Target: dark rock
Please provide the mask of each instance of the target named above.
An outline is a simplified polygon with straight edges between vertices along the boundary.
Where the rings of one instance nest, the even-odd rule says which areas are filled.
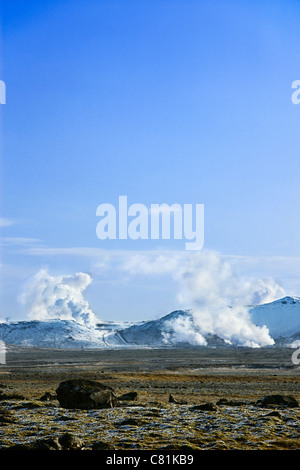
[[[136,392],[128,392],[118,397],[119,400],[122,401],[133,401],[137,399],[138,393]]]
[[[117,398],[111,388],[98,382],[94,381],[79,379],[62,381],[56,391],[58,400],[62,407],[70,409],[90,409],[109,408],[117,406],[119,403]]]
[[[170,394],[169,395],[169,403],[182,404],[186,404],[188,403],[184,401],[180,401],[176,399]]]
[[[291,396],[286,396],[278,394],[274,394],[276,395],[272,395],[264,396],[257,404],[263,407],[273,406],[294,407],[298,407],[299,405],[298,401],[293,397]]]
[[[101,441],[94,443],[92,446],[92,450],[114,450],[114,447],[107,443]]]
[[[76,436],[69,433],[66,433],[59,438],[40,439],[30,443],[22,444],[17,444],[9,447],[7,450],[36,450],[41,451],[46,450],[82,450],[84,446],[81,440]]]
[[[57,417],[53,420],[56,421],[64,421],[62,422],[70,421],[74,421],[77,419],[74,417],[68,416],[62,415]]]
[[[170,393],[169,395],[169,403],[176,403],[176,401],[172,395]]]
[[[225,405],[226,406],[241,406],[249,404],[249,403],[241,401],[235,400],[229,400],[225,398],[223,398],[217,401],[219,402],[215,403],[219,406]]]
[[[45,392],[45,393],[40,399],[40,401],[51,401],[57,399],[57,396],[55,395],[53,395],[49,392]]]
[[[190,411],[199,411],[197,410],[204,411],[217,411],[219,407],[212,403],[206,403],[204,404],[196,405],[190,408]]]
[[[40,451],[47,450],[62,450],[62,448],[60,444],[59,443],[57,438],[52,438],[54,439],[45,439],[37,440],[33,442],[24,444],[16,444],[7,448],[6,450],[18,451],[31,450],[36,450]]]
[[[51,438],[49,439],[45,439],[37,440],[33,445],[33,449],[36,450],[62,450],[62,446],[60,444],[58,440],[58,438]]]
[[[80,438],[68,432],[64,434],[58,439],[59,444],[62,446],[63,450],[78,450],[83,449],[84,445]]]
[[[138,426],[143,424],[140,421],[133,418],[128,418],[118,423],[117,425],[120,426],[128,425],[133,426]]]

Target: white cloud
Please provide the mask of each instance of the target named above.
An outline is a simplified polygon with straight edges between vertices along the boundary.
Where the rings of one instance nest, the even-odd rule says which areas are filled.
[[[121,270],[132,275],[156,275],[171,274],[178,269],[180,262],[185,260],[187,254],[180,252],[154,252],[134,253],[128,254],[120,265]]]
[[[40,240],[36,238],[22,237],[4,237],[2,240],[3,244],[9,245],[22,246],[26,246],[39,243],[41,241]]]
[[[10,226],[13,224],[13,221],[10,220],[5,218],[0,217],[0,228]]]

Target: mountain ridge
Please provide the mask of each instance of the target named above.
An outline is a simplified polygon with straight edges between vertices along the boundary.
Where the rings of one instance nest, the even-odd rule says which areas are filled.
[[[176,310],[155,320],[135,322],[99,322],[96,328],[89,327],[72,320],[54,319],[41,321],[37,320],[26,320],[0,323],[0,340],[7,344],[12,344],[24,346],[45,347],[60,349],[78,349],[148,347],[172,347],[189,346],[224,347],[239,346],[238,342],[230,342],[214,333],[203,334],[194,320],[193,312],[189,310]],[[271,336],[274,340],[274,345],[281,345],[292,347],[293,342],[300,340],[300,297],[287,296],[266,304],[252,306],[248,306],[249,315],[254,324],[261,327],[266,326],[269,330]],[[199,339],[204,338],[205,343],[201,343]]]

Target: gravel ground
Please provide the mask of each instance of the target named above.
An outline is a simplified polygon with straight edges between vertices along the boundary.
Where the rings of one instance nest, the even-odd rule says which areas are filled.
[[[292,349],[212,349],[202,348],[154,350],[150,349],[74,351],[44,350],[8,347],[6,365],[0,366],[0,449],[12,449],[15,445],[28,446],[51,439],[59,439],[67,433],[78,438],[82,449],[112,449],[116,450],[133,449],[151,450],[156,449],[229,450],[300,450],[300,407],[291,408],[282,406],[261,407],[260,401],[263,396],[274,394],[293,396],[300,404],[300,368],[291,364]],[[67,410],[62,408],[56,398],[56,390],[60,382],[72,378],[84,378],[98,381],[112,387],[117,396],[130,391],[137,391],[137,399],[115,408],[99,410]],[[46,392],[51,398],[47,401],[40,400]],[[170,393],[175,402],[169,403]]]

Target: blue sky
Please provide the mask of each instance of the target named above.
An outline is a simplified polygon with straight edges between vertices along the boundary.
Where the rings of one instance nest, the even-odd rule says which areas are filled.
[[[205,204],[205,250],[215,250],[234,262],[234,267],[242,274],[276,277],[293,294],[300,295],[300,283],[298,279],[300,252],[300,152],[299,147],[300,107],[291,102],[292,82],[300,78],[300,4],[295,1],[208,1],[159,0],[145,1],[97,0],[47,1],[1,1],[1,55],[0,78],[6,82],[6,104],[1,106],[1,239],[2,287],[0,316],[26,317],[26,312],[17,299],[27,278],[45,266],[54,275],[88,271],[94,280],[86,292],[93,310],[103,317],[113,319],[138,319],[163,314],[176,307],[177,286],[169,270],[157,264],[149,276],[142,268],[136,277],[126,267],[134,255],[167,252],[169,258],[184,255],[184,241],[163,241],[99,240],[96,236],[96,207],[103,202],[117,205],[119,195],[127,195],[129,203]]]

